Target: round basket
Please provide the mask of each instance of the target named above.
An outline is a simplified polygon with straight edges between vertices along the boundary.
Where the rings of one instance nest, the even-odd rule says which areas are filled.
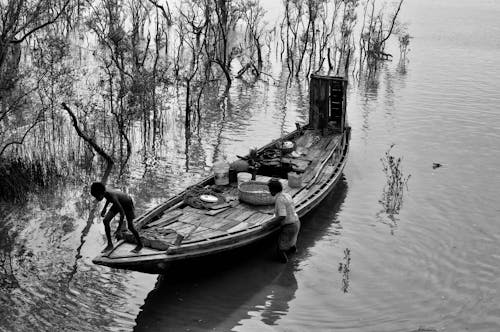
[[[254,205],[269,205],[274,203],[274,198],[269,191],[268,187],[267,182],[253,181],[242,182],[238,187],[239,193],[239,199],[244,202]]]

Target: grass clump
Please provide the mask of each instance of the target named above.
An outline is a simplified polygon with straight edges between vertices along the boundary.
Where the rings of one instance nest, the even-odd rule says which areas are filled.
[[[404,191],[408,189],[407,184],[411,175],[404,176],[401,163],[403,158],[394,156],[390,153],[394,145],[393,143],[385,153],[384,157],[380,159],[382,163],[384,172],[387,180],[380,200],[379,201],[383,206],[386,213],[391,216],[398,214],[402,206],[403,201]]]
[[[56,182],[61,176],[56,163],[54,159],[49,159],[45,160],[39,159],[31,159],[18,157],[0,158],[0,201],[9,202],[24,202],[30,193],[34,193],[47,188]]]

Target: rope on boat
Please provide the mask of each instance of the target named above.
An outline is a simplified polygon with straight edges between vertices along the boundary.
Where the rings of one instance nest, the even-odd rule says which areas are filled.
[[[192,186],[186,190],[186,192],[184,195],[184,202],[194,208],[199,209],[209,209],[212,205],[218,204],[225,203],[225,197],[220,193],[210,188],[206,188],[201,186]],[[201,200],[200,197],[202,195],[211,195],[217,197],[218,201],[214,203],[208,203]]]

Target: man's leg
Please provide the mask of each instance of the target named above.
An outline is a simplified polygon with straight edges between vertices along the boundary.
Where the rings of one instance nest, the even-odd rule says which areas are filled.
[[[116,214],[116,212],[114,212],[112,208],[111,208],[105,216],[103,220],[107,241],[107,246],[103,249],[102,253],[109,251],[113,249],[113,245],[111,235],[111,231],[110,224],[112,220]]]
[[[279,245],[278,243],[277,252],[277,256],[278,260],[282,263],[286,263],[288,262],[288,258],[287,254],[285,250],[281,250]]]
[[[134,226],[133,221],[135,217],[133,202],[131,206],[127,206],[125,211],[126,213],[127,222],[127,226],[131,233],[134,235],[137,245],[132,251],[132,252],[137,253],[143,248],[143,246],[139,235]]]

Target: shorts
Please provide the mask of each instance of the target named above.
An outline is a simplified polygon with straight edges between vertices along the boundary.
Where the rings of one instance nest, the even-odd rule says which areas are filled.
[[[300,228],[300,220],[299,222],[287,224],[283,225],[278,238],[278,244],[279,250],[285,251],[288,250],[294,246],[296,246],[297,239]]]
[[[135,210],[134,205],[132,200],[128,201],[130,202],[121,202],[125,215],[126,218],[128,222],[132,222],[135,218]],[[103,219],[108,220],[112,220],[116,215],[120,213],[120,211],[118,207],[114,204],[113,204],[106,214],[105,218]]]

